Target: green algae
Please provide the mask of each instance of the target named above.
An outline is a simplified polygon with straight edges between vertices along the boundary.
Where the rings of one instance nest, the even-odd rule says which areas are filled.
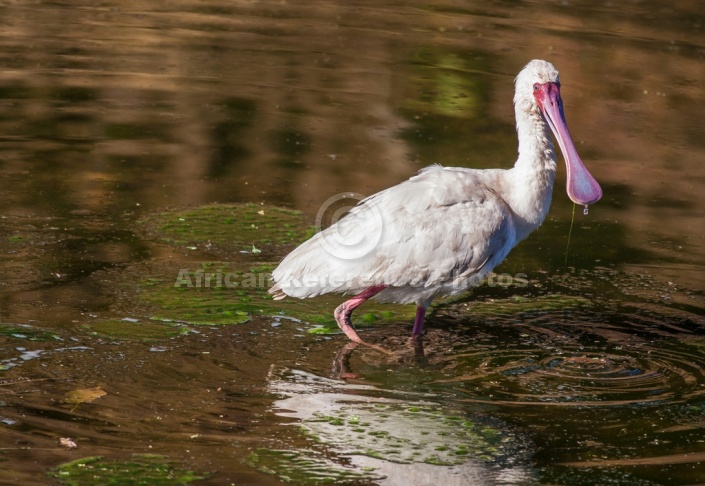
[[[252,317],[263,316],[292,319],[314,325],[310,332],[320,334],[331,334],[339,332],[332,314],[335,307],[343,301],[344,296],[323,296],[313,299],[294,299],[275,300],[267,292],[271,285],[270,276],[275,264],[266,262],[254,264],[222,262],[205,262],[191,268],[172,269],[171,275],[154,273],[139,282],[138,298],[149,310],[151,319],[173,321],[195,325],[214,325],[237,324],[249,321]],[[413,306],[390,305],[372,302],[365,305],[365,312],[359,320],[360,326],[392,322],[409,321],[413,318]]]
[[[310,332],[316,334],[333,334],[339,332],[332,314],[344,297],[328,296],[304,300],[289,298],[277,302],[266,292],[271,286],[271,272],[277,264],[266,259],[276,257],[279,253],[272,254],[269,250],[283,245],[292,246],[312,236],[314,232],[300,212],[276,207],[251,204],[206,205],[190,209],[157,213],[141,220],[141,229],[150,239],[195,250],[201,248],[239,261],[221,262],[183,263],[183,268],[171,270],[172,274],[152,273],[139,281],[137,298],[148,310],[150,319],[196,325],[220,325],[244,323],[257,316],[268,316],[293,319],[316,325]],[[370,302],[355,321],[360,326],[413,319],[413,308],[409,306],[390,306]]]
[[[121,340],[141,341],[145,342],[154,341],[180,336],[188,333],[189,329],[183,325],[150,319],[138,319],[125,318],[121,319],[103,319],[95,321],[91,321],[82,325],[81,329],[88,334],[95,336]]]
[[[135,454],[130,459],[122,461],[107,459],[99,456],[87,457],[60,465],[49,472],[49,476],[58,480],[60,484],[72,486],[95,485],[129,486],[168,485],[181,485],[208,478],[208,475],[184,469],[164,456],[154,455],[139,455]]]
[[[140,299],[151,307],[151,319],[166,321],[176,321],[187,324],[198,325],[208,325],[237,324],[247,322],[258,310],[252,294],[239,292],[231,292],[226,289],[181,289],[166,285],[157,289],[153,289],[148,293],[142,293]]]
[[[205,245],[209,250],[240,251],[252,252],[262,247],[302,242],[313,234],[313,229],[308,225],[300,212],[277,207],[252,204],[217,204],[183,210],[164,212],[149,216],[140,221],[140,226],[149,238],[176,246],[190,246]]]
[[[478,116],[485,103],[482,95],[488,90],[486,84],[480,76],[473,75],[487,63],[469,57],[464,53],[438,47],[425,45],[417,49],[411,61],[412,70],[409,74],[410,82],[406,88],[412,90],[403,102],[403,108],[417,112],[431,113],[449,117],[470,118]]]
[[[327,459],[320,453],[310,450],[281,450],[257,449],[246,458],[246,464],[264,473],[276,476],[287,483],[311,485],[324,484],[359,484],[384,478],[371,471],[342,465]]]
[[[3,336],[32,341],[55,341],[60,339],[56,334],[33,326],[22,324],[4,324],[0,323],[0,336]]]

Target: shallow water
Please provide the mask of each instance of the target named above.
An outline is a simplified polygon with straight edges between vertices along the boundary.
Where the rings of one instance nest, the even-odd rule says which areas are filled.
[[[187,0],[156,7],[133,2],[8,4],[0,6],[0,416],[0,483],[37,484],[62,481],[47,474],[60,464],[91,456],[126,462],[135,454],[157,454],[207,478],[193,484],[271,484],[334,481],[360,484],[532,484],[692,484],[705,482],[705,271],[704,147],[700,120],[704,99],[705,17],[698,1],[609,3],[579,2],[406,3],[199,2]],[[343,336],[311,333],[328,325],[337,297],[270,306],[260,282],[228,289],[173,288],[180,271],[221,268],[239,277],[264,274],[320,220],[325,224],[350,202],[403,180],[430,163],[469,167],[510,167],[517,153],[512,108],[513,77],[532,58],[547,58],[559,68],[568,125],[581,157],[604,189],[604,197],[585,214],[564,196],[565,172],[560,166],[551,211],[543,226],[513,251],[491,280],[465,297],[437,304],[429,318],[423,356],[409,342],[411,308],[371,306],[363,336],[393,353],[348,346]],[[179,226],[219,210],[248,212],[247,226]]]

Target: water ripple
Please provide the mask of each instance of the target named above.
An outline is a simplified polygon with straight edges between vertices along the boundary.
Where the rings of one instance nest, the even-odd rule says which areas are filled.
[[[705,394],[705,340],[699,318],[673,312],[656,315],[652,307],[635,308],[629,314],[594,308],[573,310],[569,320],[560,309],[515,315],[486,316],[481,320],[466,316],[459,326],[457,313],[447,323],[451,329],[429,329],[430,349],[426,348],[426,358],[431,378],[425,385],[447,389],[449,384],[463,400],[500,406],[604,407],[683,403]],[[445,316],[442,311],[436,318],[444,322]]]

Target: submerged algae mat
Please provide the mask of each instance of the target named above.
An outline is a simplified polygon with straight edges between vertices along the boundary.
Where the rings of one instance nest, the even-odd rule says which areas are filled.
[[[271,248],[276,245],[286,245],[300,242],[313,235],[314,229],[306,224],[302,212],[271,206],[251,204],[219,204],[159,213],[148,216],[139,221],[140,230],[146,238],[173,245],[192,248],[199,247],[214,252],[258,252],[264,247]]]
[[[50,472],[50,476],[58,480],[62,485],[73,486],[105,485],[122,486],[181,485],[208,478],[209,475],[183,469],[163,456],[135,454],[131,459],[124,461],[110,460],[99,457],[89,457],[62,464]]]
[[[336,333],[337,329],[332,314],[333,310],[343,299],[338,295],[309,300],[287,299],[275,302],[267,292],[271,284],[270,275],[281,255],[312,235],[314,229],[307,225],[300,212],[276,207],[251,204],[213,205],[154,214],[140,220],[139,230],[145,238],[172,249],[173,259],[134,264],[125,268],[98,273],[99,284],[121,287],[122,308],[132,310],[126,318],[183,325],[222,325],[243,323],[257,316],[271,317],[275,320],[289,319],[314,325],[307,328],[312,333]],[[414,314],[412,306],[393,306],[371,302],[356,318],[359,325],[411,320]],[[119,319],[87,325],[99,332],[107,332],[112,324],[121,324]],[[136,289],[134,275],[139,275]]]
[[[86,331],[117,338],[150,339],[178,336],[200,326],[224,326],[244,323],[256,318],[266,318],[275,326],[287,320],[299,324],[304,332],[315,334],[335,334],[339,332],[333,316],[333,310],[344,298],[336,295],[304,300],[296,299],[273,300],[268,293],[270,264],[260,263],[248,256],[249,261],[223,262],[181,262],[163,261],[134,264],[122,269],[95,272],[96,284],[114,292],[116,299],[109,315],[84,320],[81,325]],[[412,322],[415,307],[371,302],[356,315],[356,325],[362,329],[375,325],[396,322]],[[217,274],[207,285],[202,277]],[[145,276],[136,279],[134,275]]]
[[[204,262],[195,270],[181,268],[176,278],[174,269],[171,275],[155,276],[144,282],[140,294],[140,300],[154,307],[154,317],[181,321],[193,324],[234,324],[244,322],[255,316],[266,316],[278,319],[290,319],[318,325],[310,331],[337,329],[332,313],[334,308],[344,299],[340,296],[326,296],[321,298],[300,300],[291,298],[275,301],[267,292],[271,285],[270,274],[275,264],[263,263],[258,265],[215,262]],[[372,302],[356,317],[361,325],[388,321],[413,319],[413,309],[409,306],[386,305]],[[212,277],[207,287],[204,280],[198,280],[204,275]]]

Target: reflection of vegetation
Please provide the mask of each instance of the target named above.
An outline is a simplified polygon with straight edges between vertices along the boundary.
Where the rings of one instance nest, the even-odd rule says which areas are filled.
[[[103,484],[104,485],[163,485],[186,484],[194,481],[206,479],[208,475],[181,468],[164,456],[152,455],[133,455],[130,460],[122,461],[111,460],[100,457],[88,457],[60,465],[50,472],[50,476],[58,479],[61,484],[74,486]]]
[[[272,134],[272,139],[275,151],[280,155],[279,164],[289,167],[294,166],[301,161],[301,157],[309,150],[311,143],[310,137],[304,133],[293,129],[283,129],[277,131]]]
[[[397,102],[402,115],[414,124],[403,133],[404,137],[417,153],[421,163],[441,163],[445,165],[470,166],[480,168],[508,166],[516,159],[516,132],[489,114],[490,83],[478,73],[488,72],[488,62],[486,57],[473,52],[458,52],[435,46],[419,48],[411,61],[408,75],[402,78],[412,80],[404,85],[403,99]],[[507,111],[511,110],[511,100],[507,100]]]
[[[87,102],[94,101],[98,94],[96,90],[92,88],[79,86],[61,86],[59,87],[54,87],[50,97],[58,100],[74,102]]]
[[[31,99],[34,95],[34,89],[29,86],[25,84],[15,83],[10,84],[6,84],[0,85],[0,98],[8,100],[17,99]]]
[[[3,277],[3,285],[16,290],[33,288],[57,281],[67,282],[85,278],[90,273],[115,266],[123,259],[142,259],[145,255],[145,244],[137,239],[132,231],[125,231],[107,224],[86,219],[45,218],[1,217],[0,222],[0,232],[11,236],[4,237],[0,236],[0,254],[12,254],[12,258],[0,261],[0,272]]]
[[[105,130],[105,136],[110,139],[125,140],[135,140],[151,138],[153,135],[152,131],[154,126],[152,125],[127,124],[113,123],[115,124],[106,125]]]
[[[477,58],[459,53],[447,51],[435,46],[431,47],[426,46],[418,49],[413,57],[414,74],[412,78],[415,94],[406,98],[404,108],[413,111],[431,112],[440,115],[467,118],[478,116],[484,103],[483,96],[487,89],[479,76],[472,75],[473,71],[483,70],[485,62]]]
[[[370,471],[363,471],[350,467],[339,465],[315,452],[308,450],[299,450],[295,451],[258,449],[250,454],[246,460],[247,464],[263,473],[275,475],[286,482],[297,484],[344,484],[351,483],[360,484],[366,482],[378,480],[383,478]]]
[[[213,132],[214,144],[216,148],[211,164],[209,175],[213,177],[219,177],[227,173],[228,169],[249,156],[250,152],[243,144],[244,137],[243,132],[252,125],[256,111],[256,105],[251,99],[229,98],[222,103],[226,119],[215,125]]]
[[[275,133],[273,137],[275,144],[275,150],[284,155],[288,155],[292,157],[298,157],[307,151],[310,142],[305,134],[294,130],[282,130]]]
[[[645,251],[629,246],[625,229],[623,225],[616,223],[583,219],[582,214],[576,216],[576,222],[573,228],[567,258],[568,266],[580,268],[594,268],[596,261],[605,262],[638,263],[650,260],[650,255]],[[539,270],[556,272],[565,270],[566,251],[570,222],[547,221],[525,241],[520,243],[512,252],[500,268],[504,270],[508,268],[507,263],[527,274]]]

